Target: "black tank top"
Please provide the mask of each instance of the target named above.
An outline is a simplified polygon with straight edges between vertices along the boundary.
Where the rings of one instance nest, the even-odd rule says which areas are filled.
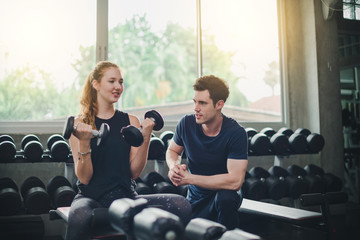
[[[121,128],[130,124],[128,114],[120,111],[116,109],[114,116],[109,119],[101,119],[97,117],[95,119],[95,124],[98,130],[102,123],[107,123],[110,127],[110,133],[106,140],[98,146],[96,144],[96,138],[91,139],[91,158],[93,166],[93,175],[89,184],[85,185],[78,181],[77,184],[79,188],[79,193],[85,196],[98,200],[106,193],[118,188],[130,193],[132,192],[131,183],[131,176],[129,159],[130,145],[126,143],[120,132]]]

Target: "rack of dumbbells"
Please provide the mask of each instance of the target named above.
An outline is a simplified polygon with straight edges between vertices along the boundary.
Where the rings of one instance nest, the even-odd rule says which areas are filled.
[[[72,183],[64,176],[56,175],[49,179],[45,179],[41,176],[32,175],[28,176],[21,176],[25,179],[19,183],[5,174],[0,177],[0,230],[2,238],[17,239],[26,236],[27,239],[42,239],[45,231],[45,226],[44,219],[46,219],[50,209],[55,209],[59,207],[70,205],[76,193]],[[34,134],[28,134],[23,137],[20,143],[20,149],[17,149],[14,139],[9,135],[0,135],[0,164],[10,164],[16,167],[16,163],[22,164],[27,163],[31,164],[44,163],[58,163],[62,162],[67,163],[73,160],[72,159],[70,148],[63,136],[56,134],[51,135],[47,140],[45,150],[38,136]]]

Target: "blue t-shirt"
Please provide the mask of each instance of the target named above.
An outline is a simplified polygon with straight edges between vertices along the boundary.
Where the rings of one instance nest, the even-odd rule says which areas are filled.
[[[187,166],[190,173],[200,175],[211,175],[228,173],[227,168],[227,159],[247,159],[248,155],[248,140],[246,132],[244,128],[232,118],[229,118],[224,115],[221,129],[218,135],[213,137],[206,136],[203,132],[201,124],[197,124],[195,118],[194,114],[184,116],[177,125],[175,134],[173,138],[176,144],[184,147],[187,158]],[[213,190],[206,189],[193,185],[188,185],[188,199],[192,202],[202,198],[214,194]]]

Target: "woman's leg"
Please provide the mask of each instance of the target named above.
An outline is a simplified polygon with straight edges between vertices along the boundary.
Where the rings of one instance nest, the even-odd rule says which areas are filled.
[[[158,207],[163,209],[178,216],[182,222],[184,226],[185,227],[191,219],[191,206],[187,199],[184,197],[180,195],[174,194],[151,194],[147,195],[139,195],[134,198],[144,198],[148,201],[148,205]]]
[[[81,240],[90,239],[92,233],[90,225],[91,225],[92,209],[102,206],[99,203],[92,199],[83,197],[81,195],[77,195],[72,202],[69,214],[65,239],[68,240]]]

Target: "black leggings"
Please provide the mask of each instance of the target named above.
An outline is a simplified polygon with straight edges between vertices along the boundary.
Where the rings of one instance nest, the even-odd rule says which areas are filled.
[[[65,239],[68,240],[75,240],[90,239],[92,234],[91,227],[91,219],[93,208],[109,207],[112,201],[122,197],[115,198],[111,201],[110,199],[115,196],[111,195],[100,200],[100,202],[93,200],[95,199],[88,198],[78,194],[74,199],[71,205],[68,221]],[[161,206],[161,208],[170,212],[178,216],[181,220],[184,226],[185,227],[191,218],[191,206],[189,202],[183,196],[175,194],[152,194],[148,195],[137,195],[132,198],[144,198],[148,201],[148,205],[152,205]]]

